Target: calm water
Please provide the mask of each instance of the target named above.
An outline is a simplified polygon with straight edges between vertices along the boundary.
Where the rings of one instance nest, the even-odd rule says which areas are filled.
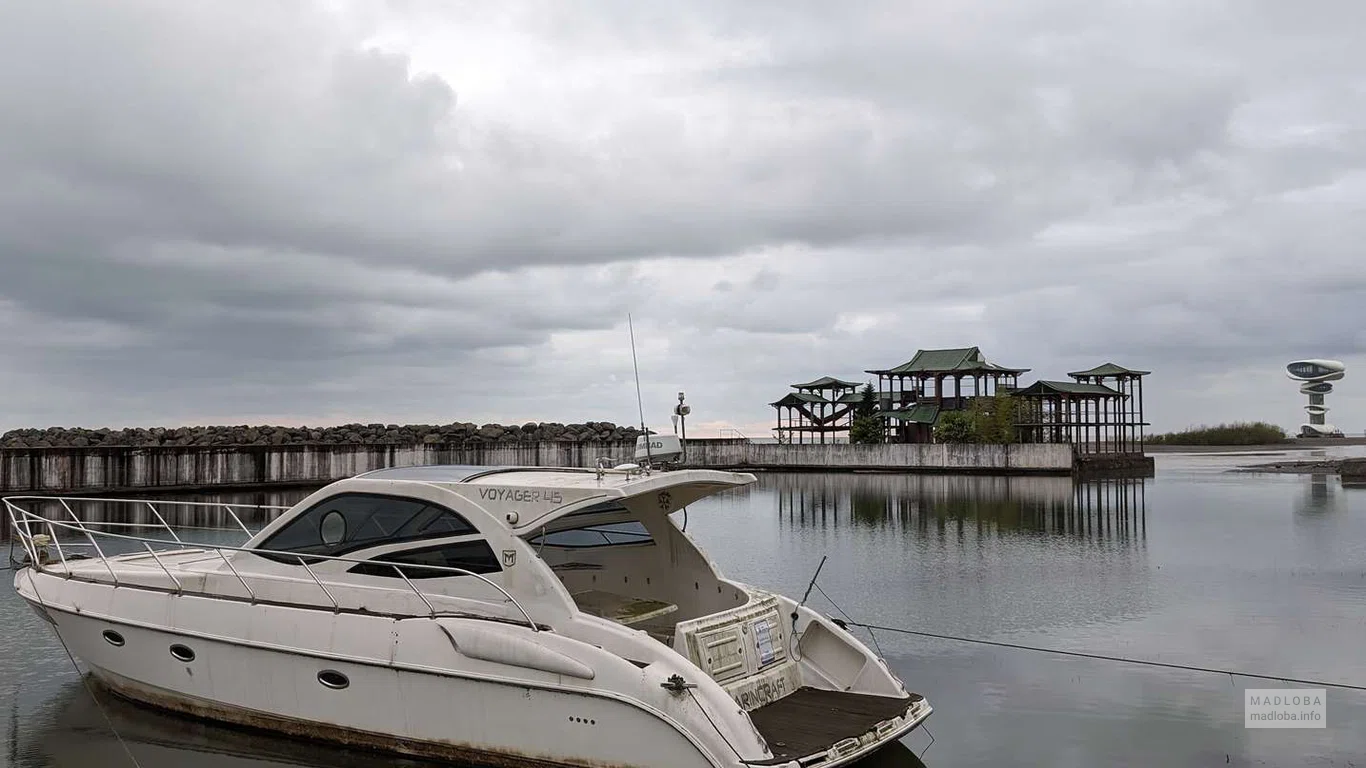
[[[1159,455],[1156,479],[1074,485],[1067,479],[818,474],[765,475],[756,486],[692,505],[687,527],[728,576],[801,596],[823,555],[828,558],[809,603],[833,613],[839,608],[858,621],[943,634],[1366,686],[1366,490],[1342,489],[1336,477],[1228,474],[1227,467],[1267,458]],[[1366,692],[1328,689],[1326,729],[1244,729],[1244,688],[1282,687],[1281,683],[992,647],[879,631],[874,638],[909,687],[928,696],[937,711],[899,754],[884,755],[879,765],[927,766],[1366,766]],[[131,766],[58,643],[14,595],[6,572],[0,600],[0,721],[5,734],[0,766]],[[167,717],[108,700],[104,708],[142,766],[190,765],[229,768],[305,765],[365,768],[419,763],[344,753]],[[250,503],[289,504],[304,492],[232,497]],[[232,524],[221,515],[184,521],[198,525]]]

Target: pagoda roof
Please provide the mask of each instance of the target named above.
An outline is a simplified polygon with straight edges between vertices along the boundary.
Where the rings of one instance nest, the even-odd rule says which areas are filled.
[[[793,406],[804,404],[827,404],[833,402],[818,395],[800,392],[793,392],[786,395],[778,401],[769,404],[774,407]]]
[[[887,412],[885,416],[899,421],[919,423],[933,425],[937,420],[940,410],[940,405],[928,403],[919,403],[907,409]]]
[[[845,389],[862,387],[862,383],[845,381],[829,376],[824,376],[813,381],[802,384],[794,384],[790,386],[795,389],[809,389],[813,390],[838,389]]]
[[[893,368],[882,370],[868,370],[867,373],[882,375],[898,375],[924,373],[950,373],[991,372],[1020,374],[1032,370],[1027,368],[1011,368],[988,362],[977,346],[963,348],[918,350],[915,356],[909,361]]]
[[[1119,376],[1140,376],[1149,375],[1152,371],[1145,371],[1129,369],[1111,362],[1107,362],[1088,370],[1068,373],[1069,377],[1096,377]]]
[[[1010,391],[1011,396],[1039,396],[1055,394],[1095,397],[1124,397],[1123,393],[1104,385],[1098,384],[1063,381],[1055,381],[1039,380],[1027,387]]]

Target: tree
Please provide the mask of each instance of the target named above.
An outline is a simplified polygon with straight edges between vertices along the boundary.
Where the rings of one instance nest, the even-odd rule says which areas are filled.
[[[860,400],[855,407],[855,413],[856,417],[867,417],[875,415],[877,409],[876,394],[871,385],[866,383],[860,394]]]
[[[933,431],[935,442],[944,443],[978,443],[974,417],[969,411],[944,411],[939,417]]]
[[[884,439],[884,429],[882,419],[877,413],[876,394],[870,384],[866,384],[861,393],[860,401],[855,405],[854,416],[850,431],[850,442],[858,444],[871,444],[882,443]]]
[[[977,443],[1006,444],[1017,442],[1017,400],[1005,392],[998,392],[990,397],[975,397],[970,410],[974,424],[974,429],[978,438]]]
[[[1017,442],[1017,401],[1007,393],[999,392],[989,397],[983,396],[974,398],[969,409],[942,413],[934,430],[934,441],[944,443],[968,443],[1005,444]]]

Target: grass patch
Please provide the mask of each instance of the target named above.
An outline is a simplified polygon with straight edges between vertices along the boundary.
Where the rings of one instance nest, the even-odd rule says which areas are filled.
[[[1264,422],[1237,422],[1237,423],[1192,427],[1185,430],[1146,437],[1146,443],[1161,445],[1224,446],[1239,445],[1258,445],[1284,443],[1292,441],[1283,428]]]

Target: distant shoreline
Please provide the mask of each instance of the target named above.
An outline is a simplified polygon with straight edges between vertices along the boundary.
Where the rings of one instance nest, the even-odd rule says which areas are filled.
[[[1174,445],[1145,443],[1144,451],[1151,454],[1166,453],[1260,453],[1311,450],[1337,447],[1366,445],[1366,437],[1346,437],[1344,438],[1327,438],[1295,439],[1290,442],[1253,445]]]
[[[1261,464],[1245,465],[1227,471],[1236,473],[1306,474],[1341,474],[1344,481],[1360,482],[1366,479],[1366,459],[1358,458],[1346,459],[1323,459],[1315,461],[1284,461]]]

